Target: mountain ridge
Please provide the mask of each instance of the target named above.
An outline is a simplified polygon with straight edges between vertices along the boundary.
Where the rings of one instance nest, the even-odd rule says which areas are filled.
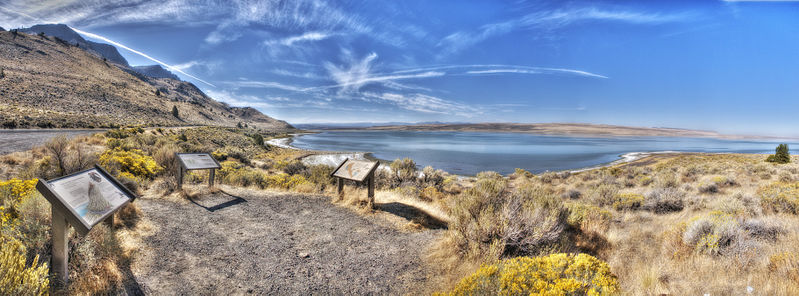
[[[5,128],[77,128],[114,127],[122,125],[173,126],[201,125],[232,126],[240,125],[269,130],[294,130],[287,122],[271,118],[255,110],[233,107],[212,99],[191,83],[168,78],[156,78],[138,75],[92,53],[58,38],[32,35],[14,31],[2,31],[0,37],[0,68],[4,69],[0,82],[0,125]],[[178,109],[178,118],[172,115],[173,106]],[[238,115],[246,113],[246,119]]]

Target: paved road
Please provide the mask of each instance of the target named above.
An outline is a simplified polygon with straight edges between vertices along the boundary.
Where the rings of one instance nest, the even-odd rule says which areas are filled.
[[[52,130],[48,129],[38,130],[26,130],[0,130],[0,155],[15,152],[28,150],[36,146],[39,146],[53,138],[60,135],[64,135],[71,138],[81,135],[89,135],[95,133],[101,132],[104,130]]]

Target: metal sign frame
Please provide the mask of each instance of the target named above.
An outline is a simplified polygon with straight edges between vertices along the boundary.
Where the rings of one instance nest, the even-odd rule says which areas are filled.
[[[68,175],[46,181],[39,180],[35,188],[51,203],[54,210],[59,211],[74,228],[82,235],[86,235],[93,227],[106,219],[120,209],[137,198],[139,197],[123,185],[115,178],[99,165],[95,165],[93,168],[81,171]],[[78,213],[73,208],[69,206],[65,199],[57,192],[52,189],[48,184],[60,180],[82,174],[92,170],[96,170],[107,180],[129,198],[124,202],[98,219],[92,224],[85,223]]]
[[[51,267],[50,271],[55,275],[55,278],[66,284],[69,278],[68,273],[68,228],[71,224],[80,235],[85,235],[95,226],[104,221],[112,221],[114,214],[122,208],[135,200],[138,196],[126,187],[99,165],[95,165],[93,168],[81,171],[68,175],[46,181],[40,179],[35,187],[51,205],[51,225],[52,250]],[[97,171],[100,174],[124,195],[129,198],[91,224],[86,224],[73,207],[69,206],[65,199],[57,192],[51,188],[49,184],[63,179],[86,173],[93,170]]]
[[[209,186],[214,186],[215,174],[215,170],[222,168],[221,164],[209,153],[175,153],[175,155],[179,164],[178,168],[177,177],[178,187],[182,189],[183,182],[184,172],[192,170],[203,170],[207,169],[211,171],[209,171]],[[190,168],[189,169],[182,157],[184,155],[207,155],[214,163],[216,167]]]

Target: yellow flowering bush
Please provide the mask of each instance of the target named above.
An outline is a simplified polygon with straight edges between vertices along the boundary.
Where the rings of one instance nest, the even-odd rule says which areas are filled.
[[[448,295],[614,295],[619,294],[619,287],[617,278],[610,270],[608,264],[592,256],[585,254],[568,254],[560,253],[542,257],[519,257],[500,261],[495,264],[482,266],[478,271],[462,280]]]
[[[6,181],[0,181],[0,230],[4,226],[13,223],[16,219],[18,215],[16,206],[24,200],[31,196],[35,191],[35,186],[39,179],[22,180],[14,178]]]
[[[726,248],[737,234],[738,228],[738,221],[734,216],[720,211],[713,211],[707,214],[695,217],[690,220],[683,235],[683,241],[688,245],[694,247],[697,252],[711,254],[719,254],[725,246]]]
[[[134,176],[142,178],[151,178],[163,170],[155,161],[152,157],[145,154],[140,150],[134,149],[127,151],[117,148],[111,150],[107,150],[100,156],[99,163],[106,168],[116,172],[117,174],[128,173]]]
[[[265,180],[268,187],[272,187],[286,189],[291,189],[308,182],[302,175],[290,175],[283,173],[273,175],[269,175],[265,176]]]
[[[761,199],[761,204],[764,209],[776,212],[781,212],[795,214],[799,214],[799,182],[789,183],[781,182],[777,182],[760,187],[757,192]]]
[[[634,193],[620,193],[615,196],[615,200],[612,205],[617,210],[636,209],[640,207],[644,200],[644,196],[640,194]]]
[[[0,295],[48,295],[49,280],[48,275],[49,269],[46,263],[39,265],[37,254],[30,267],[26,267],[26,247],[19,241],[10,237],[0,236]]]

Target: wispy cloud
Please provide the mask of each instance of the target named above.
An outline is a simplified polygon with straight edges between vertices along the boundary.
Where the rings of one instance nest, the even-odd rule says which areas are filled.
[[[180,69],[161,61],[146,54],[140,51],[136,50],[103,36],[73,28],[70,28],[80,34],[87,36],[91,38],[102,40],[111,44],[117,47],[127,50],[143,57],[159,64],[169,69],[180,73],[210,86],[215,87],[215,85],[202,79],[195,76],[187,73]]]
[[[362,94],[368,98],[386,103],[392,104],[398,107],[406,110],[425,113],[454,115],[466,117],[473,117],[481,113],[479,109],[473,107],[465,104],[428,95],[415,93],[411,94],[385,93],[380,94],[367,92]]]
[[[612,21],[636,24],[657,24],[687,20],[693,15],[689,13],[673,13],[669,14],[659,13],[652,13],[619,9],[602,9],[594,7],[584,7],[584,8],[538,11],[527,14],[521,17],[499,22],[482,25],[475,30],[460,31],[452,33],[444,37],[436,46],[442,49],[443,56],[455,53],[479,43],[489,38],[509,33],[518,30],[529,30],[533,29],[546,30],[551,30],[567,26],[582,21]]]
[[[241,88],[259,88],[278,89],[297,92],[304,92],[310,89],[310,88],[291,85],[270,81],[256,81],[244,80],[242,81],[226,81],[222,82],[223,84],[234,87]]]
[[[298,36],[294,36],[286,38],[280,41],[280,43],[286,46],[291,46],[295,43],[309,41],[316,41],[323,40],[330,37],[331,34],[319,32],[308,32]]]

